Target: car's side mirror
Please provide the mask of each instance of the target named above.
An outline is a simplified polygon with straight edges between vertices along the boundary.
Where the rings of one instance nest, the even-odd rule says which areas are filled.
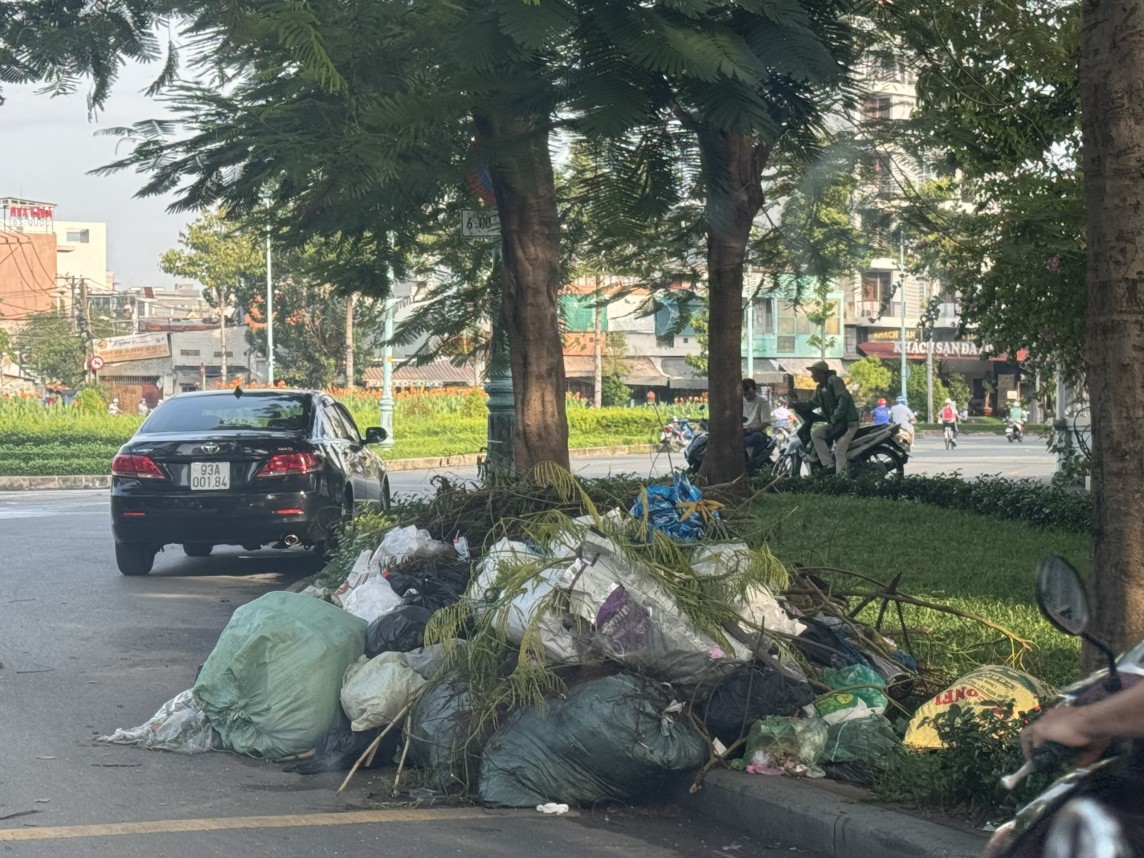
[[[381,427],[370,427],[365,430],[365,439],[367,444],[376,444],[385,441],[388,435],[385,429]]]
[[[1066,560],[1060,556],[1050,555],[1041,561],[1036,571],[1036,594],[1038,605],[1043,615],[1057,628],[1067,634],[1074,636],[1082,635],[1087,626],[1089,618],[1089,605],[1084,584],[1078,571]]]

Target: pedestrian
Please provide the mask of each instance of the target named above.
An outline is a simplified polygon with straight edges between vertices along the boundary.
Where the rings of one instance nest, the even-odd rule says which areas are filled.
[[[140,398],[137,408],[137,413],[140,415],[145,415],[149,414],[149,409],[146,402],[145,398]]]
[[[113,415],[117,415],[121,413],[121,411],[118,398],[113,398],[109,404],[107,410],[108,414]]]

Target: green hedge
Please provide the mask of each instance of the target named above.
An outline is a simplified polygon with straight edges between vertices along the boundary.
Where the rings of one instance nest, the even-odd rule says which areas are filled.
[[[1041,527],[1056,527],[1082,533],[1090,532],[1092,521],[1091,497],[1088,493],[1067,491],[1033,480],[1009,480],[997,477],[981,476],[971,481],[955,476],[908,476],[902,479],[877,480],[852,478],[844,475],[782,481],[774,484],[775,490],[792,493],[806,492],[839,496],[874,497],[928,504],[1026,522]]]

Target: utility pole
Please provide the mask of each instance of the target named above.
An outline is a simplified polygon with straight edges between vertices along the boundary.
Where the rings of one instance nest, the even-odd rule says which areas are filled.
[[[226,300],[225,289],[220,286],[218,291],[219,297],[221,355],[221,365],[222,387],[226,387],[228,380],[227,350],[226,333]]]
[[[354,387],[354,311],[356,296],[353,292],[347,296],[346,309],[345,332],[345,366],[346,386],[350,388]]]
[[[745,266],[745,275],[748,280],[746,315],[746,374],[748,378],[754,378],[754,304],[755,294],[751,277],[751,266]]]

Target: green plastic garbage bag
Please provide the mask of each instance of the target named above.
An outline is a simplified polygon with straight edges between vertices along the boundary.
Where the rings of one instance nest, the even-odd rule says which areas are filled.
[[[516,711],[484,747],[480,772],[479,798],[487,805],[529,807],[550,802],[588,805],[606,798],[630,801],[649,798],[668,780],[669,774],[697,769],[707,758],[706,746],[682,713],[671,714],[670,701],[654,683],[634,676],[618,675],[589,681],[570,689],[564,698],[549,700],[543,708],[529,707]]]
[[[892,725],[884,716],[870,715],[866,717],[830,725],[825,748],[821,760],[828,777],[866,785],[872,782],[879,773],[885,770],[896,757],[904,753],[904,748]]]
[[[366,623],[338,607],[301,594],[274,591],[237,609],[204,665],[192,689],[194,698],[229,750],[274,760],[313,749],[318,739],[338,724],[341,716],[340,691],[345,669],[363,654]]]

